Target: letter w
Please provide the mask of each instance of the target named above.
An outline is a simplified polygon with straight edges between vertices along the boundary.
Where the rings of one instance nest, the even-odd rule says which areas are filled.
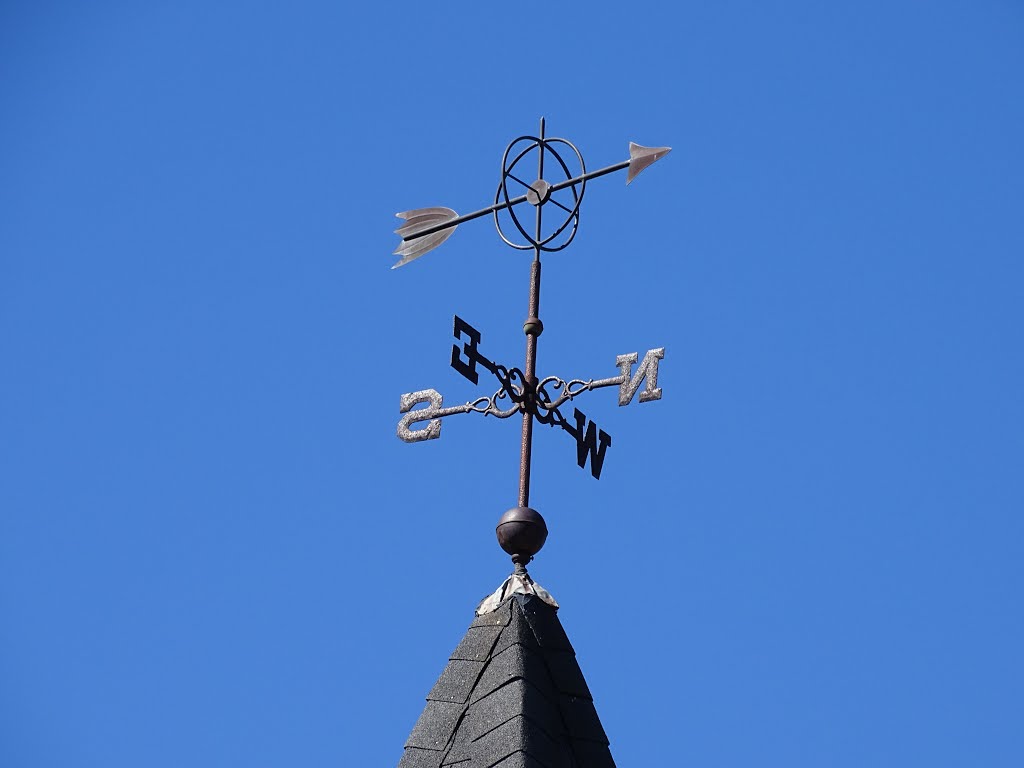
[[[575,428],[571,427],[567,422],[563,421],[562,427],[576,439],[578,464],[581,468],[585,468],[588,455],[591,461],[591,471],[594,478],[599,480],[607,448],[612,444],[611,436],[602,430],[599,430],[593,421],[586,425],[587,417],[578,409],[574,409]]]

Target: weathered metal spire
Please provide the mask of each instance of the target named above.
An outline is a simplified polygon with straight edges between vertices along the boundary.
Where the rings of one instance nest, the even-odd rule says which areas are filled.
[[[402,266],[442,244],[460,224],[492,213],[500,239],[516,250],[532,251],[527,312],[523,326],[526,342],[524,369],[506,368],[480,353],[481,333],[456,315],[454,325],[455,344],[452,349],[451,366],[476,385],[480,367],[493,374],[501,387],[492,396],[447,408],[437,390],[422,390],[401,395],[398,437],[411,443],[440,437],[441,419],[455,414],[477,412],[503,419],[520,413],[522,426],[517,506],[502,515],[497,531],[499,542],[517,565],[524,565],[542,548],[548,532],[543,517],[529,505],[534,422],[559,427],[576,440],[577,463],[599,479],[612,438],[576,407],[569,419],[559,409],[584,392],[607,386],[619,386],[619,405],[627,405],[643,383],[642,403],[661,398],[657,367],[664,354],[664,348],[648,350],[634,375],[632,366],[640,359],[636,352],[616,357],[619,375],[602,379],[537,378],[538,341],[544,327],[540,318],[541,254],[565,249],[575,237],[587,181],[627,169],[627,182],[670,151],[668,147],[648,148],[630,142],[628,160],[587,173],[581,152],[567,139],[547,137],[544,117],[540,119],[538,136],[520,136],[508,145],[502,158],[502,175],[492,206],[461,216],[448,207],[432,207],[398,213],[406,223],[395,232],[403,239],[395,254],[402,256],[394,266]],[[520,166],[535,152],[537,173],[534,181],[525,181]],[[524,203],[534,208],[533,227],[522,221],[517,209]],[[553,182],[544,176],[552,167],[559,178]],[[427,426],[414,429],[412,425],[427,421]]]

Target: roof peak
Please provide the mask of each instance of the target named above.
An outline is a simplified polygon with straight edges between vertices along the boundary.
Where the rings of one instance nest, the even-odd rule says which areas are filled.
[[[399,768],[487,768],[500,765],[504,768],[614,768],[607,739],[571,645],[558,618],[556,605],[540,597],[543,590],[523,573],[514,573],[489,600],[509,586],[507,595],[492,609],[477,615],[427,698],[427,703],[406,744]]]

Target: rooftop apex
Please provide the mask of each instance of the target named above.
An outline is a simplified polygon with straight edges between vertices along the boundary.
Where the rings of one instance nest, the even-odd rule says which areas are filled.
[[[427,698],[427,703],[408,740],[398,768],[615,768],[606,737],[572,647],[557,616],[557,603],[524,573],[516,573],[480,605],[477,615]],[[486,611],[489,600],[496,604]]]

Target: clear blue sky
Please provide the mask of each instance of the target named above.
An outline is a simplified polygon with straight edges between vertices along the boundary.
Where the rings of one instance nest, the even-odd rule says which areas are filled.
[[[887,3],[516,4],[438,3],[4,2],[0,16],[0,765],[14,767],[393,766],[430,688],[482,599],[511,568],[492,538],[496,518],[515,502],[518,426],[474,416],[451,418],[438,441],[407,446],[394,436],[400,394],[433,386],[454,404],[482,393],[448,367],[452,314],[482,329],[487,352],[511,365],[522,359],[528,259],[503,246],[486,220],[466,224],[440,250],[393,272],[394,212],[437,204],[468,212],[492,198],[505,144],[547,117],[550,134],[573,139],[592,168],[624,160],[628,141],[675,148],[627,189],[620,174],[589,186],[577,242],[545,261],[540,372],[574,376],[614,376],[616,355],[664,345],[663,401],[618,409],[611,389],[586,395],[580,406],[615,438],[599,483],[576,466],[572,442],[550,430],[538,432],[533,500],[552,532],[530,573],[556,596],[620,766],[1018,767],[1024,763],[1024,610],[1024,7],[1013,1]]]

